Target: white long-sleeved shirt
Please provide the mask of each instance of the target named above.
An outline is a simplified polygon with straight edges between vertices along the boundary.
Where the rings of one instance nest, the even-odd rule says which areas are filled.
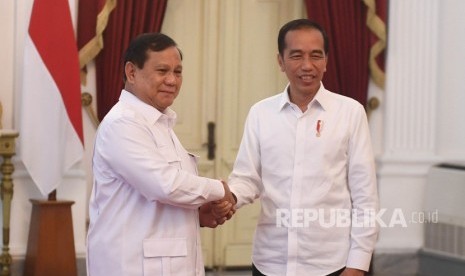
[[[87,258],[88,276],[109,275],[115,276],[148,275],[204,275],[204,271],[199,230],[198,206],[207,202],[220,199],[224,196],[224,190],[220,181],[197,176],[197,171],[195,157],[187,153],[173,132],[176,114],[168,108],[163,113],[141,101],[131,93],[123,90],[118,103],[111,110],[100,124],[96,138],[93,161],[94,184],[89,205],[90,221],[88,236]]]
[[[378,229],[374,223],[363,223],[364,216],[373,215],[378,209],[378,200],[374,160],[366,116],[363,107],[353,99],[327,91],[322,85],[304,113],[295,104],[291,103],[286,89],[281,93],[256,103],[250,110],[246,122],[243,137],[234,167],[229,179],[230,190],[237,196],[237,208],[252,202],[259,197],[261,201],[261,211],[255,232],[252,261],[261,272],[267,275],[326,275],[345,266],[364,270],[368,270],[371,257],[377,237]]]

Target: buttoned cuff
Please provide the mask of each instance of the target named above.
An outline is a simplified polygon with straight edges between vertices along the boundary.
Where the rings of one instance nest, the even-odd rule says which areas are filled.
[[[245,203],[245,202],[241,200],[241,198],[236,195],[240,195],[240,193],[234,188],[237,188],[233,186],[229,186],[230,190],[232,193],[234,197],[236,205],[235,204],[236,209],[238,209],[244,205]]]
[[[369,270],[370,262],[371,262],[372,254],[358,250],[350,250],[348,255],[346,267],[348,267],[362,270],[367,271]]]
[[[225,191],[222,182],[218,180],[208,179],[210,186],[209,184],[208,196],[206,197],[208,202],[222,199],[225,195]]]

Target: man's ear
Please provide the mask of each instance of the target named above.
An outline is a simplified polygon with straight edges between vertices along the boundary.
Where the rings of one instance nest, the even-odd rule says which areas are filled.
[[[285,72],[284,67],[284,62],[281,55],[278,53],[277,56],[278,63],[282,72]]]
[[[124,69],[127,81],[127,82],[132,83],[134,82],[135,75],[136,69],[136,65],[129,61],[125,63],[125,67]]]

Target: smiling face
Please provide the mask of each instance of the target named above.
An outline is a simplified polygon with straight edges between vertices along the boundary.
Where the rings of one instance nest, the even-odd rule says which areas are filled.
[[[161,51],[155,51],[149,50],[146,52],[147,58],[142,68],[137,67],[133,62],[126,62],[125,67],[126,80],[125,85],[125,90],[129,91],[141,100],[162,112],[168,107],[172,105],[179,92],[182,82],[182,59],[179,51],[174,45]]]
[[[281,71],[285,72],[290,83],[290,99],[297,104],[303,100],[307,103],[311,101],[317,92],[320,86],[320,82],[323,78],[327,63],[327,56],[324,50],[324,41],[323,36],[319,30],[312,28],[304,28],[289,31],[285,37],[285,47],[283,53],[278,55],[278,60]]]

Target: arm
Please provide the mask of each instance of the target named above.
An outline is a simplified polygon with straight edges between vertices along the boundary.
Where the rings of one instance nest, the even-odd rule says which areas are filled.
[[[370,224],[363,227],[358,226],[352,227],[350,236],[351,240],[351,245],[346,267],[368,271],[371,258],[377,239],[379,229],[373,220],[373,214],[379,211],[379,207],[374,157],[371,146],[370,135],[367,119],[363,109],[360,105],[354,118],[355,122],[353,132],[350,138],[349,145],[349,156],[348,179],[354,215],[357,222],[370,221]],[[363,212],[369,210],[371,212]]]
[[[180,169],[178,158],[176,161],[176,154],[168,148],[157,146],[154,140],[152,131],[146,126],[131,117],[127,116],[108,123],[102,127],[99,131],[96,143],[105,143],[111,147],[96,147],[97,155],[104,160],[107,167],[109,182],[112,177],[111,173],[117,173],[126,183],[139,191],[147,199],[181,207],[195,209],[207,202],[221,199],[224,195],[224,188],[221,182],[217,180],[201,177]]]
[[[242,205],[253,203],[254,200],[259,197],[262,189],[261,170],[261,159],[259,139],[259,123],[257,111],[254,105],[251,109],[245,123],[244,132],[242,139],[235,162],[233,170],[228,181],[231,191],[236,198],[236,208],[240,208]]]

